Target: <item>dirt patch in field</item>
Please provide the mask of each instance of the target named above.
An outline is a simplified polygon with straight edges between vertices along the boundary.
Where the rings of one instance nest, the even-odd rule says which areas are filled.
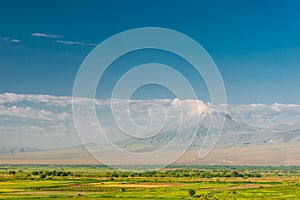
[[[213,191],[222,190],[231,190],[238,189],[236,190],[241,189],[254,189],[264,187],[274,187],[274,185],[269,185],[263,184],[265,185],[255,184],[245,184],[243,185],[236,186],[232,186],[217,188],[201,188],[204,190],[209,190]]]
[[[101,185],[108,187],[136,187],[149,188],[166,187],[183,186],[186,184],[180,183],[161,183],[153,182],[137,183],[108,183],[106,182]]]

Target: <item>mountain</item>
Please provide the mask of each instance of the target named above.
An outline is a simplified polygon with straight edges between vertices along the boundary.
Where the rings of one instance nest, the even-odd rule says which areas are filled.
[[[180,145],[180,141],[184,141],[188,138],[192,138],[195,133],[195,137],[190,149],[208,148],[206,149],[213,148],[216,143],[216,148],[227,148],[255,146],[274,144],[282,144],[300,140],[300,129],[282,131],[281,129],[262,128],[249,125],[234,118],[227,114],[214,111],[212,112],[208,112],[203,114],[199,124],[192,126],[188,126],[186,121],[179,131],[179,125],[174,125],[164,129],[158,134],[152,137],[143,139],[132,139],[119,142],[118,145],[127,150],[134,152],[146,152],[160,148],[171,142],[178,142],[177,148],[185,147]],[[219,128],[221,127],[220,122],[224,120],[224,125],[221,133]]]
[[[125,144],[127,147],[132,143],[155,144],[155,146],[160,144],[163,145],[173,140],[182,140],[192,137],[195,133],[195,139],[194,146],[199,144],[195,143],[201,143],[204,138],[207,134],[219,135],[221,130],[227,137],[238,134],[242,136],[246,133],[254,133],[260,130],[260,128],[250,126],[242,122],[241,122],[227,114],[214,111],[209,111],[201,114],[201,120],[196,124],[192,122],[183,122],[180,126],[179,124],[164,128],[160,133],[152,137],[144,139],[139,139],[123,141],[121,143]]]

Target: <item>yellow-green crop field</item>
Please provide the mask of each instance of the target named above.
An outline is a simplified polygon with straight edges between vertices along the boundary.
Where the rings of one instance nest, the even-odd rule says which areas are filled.
[[[299,167],[240,167],[218,166],[171,166],[158,171],[152,171],[144,172],[140,171],[132,172],[118,171],[102,166],[53,166],[13,165],[15,166],[2,165],[0,168],[0,199],[79,199],[189,199],[258,199],[273,200],[300,199],[300,180]]]

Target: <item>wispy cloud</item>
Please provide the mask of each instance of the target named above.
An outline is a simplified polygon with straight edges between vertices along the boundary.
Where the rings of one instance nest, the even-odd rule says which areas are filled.
[[[11,39],[10,42],[17,43],[21,42],[21,40],[15,39]]]
[[[53,34],[39,33],[34,33],[30,35],[34,37],[38,37],[53,38],[63,38],[63,36]]]
[[[21,42],[21,40],[14,38],[7,37],[3,37],[1,38],[0,39],[1,40],[7,42],[17,43]]]
[[[74,45],[91,46],[95,46],[98,45],[94,43],[90,43],[79,41],[62,40],[61,40],[57,40],[54,42],[67,45]],[[37,33],[32,33],[31,36],[36,37],[50,38],[53,39],[65,38],[64,36],[53,34],[40,33],[36,32]],[[15,41],[13,42],[18,42],[16,41]]]
[[[82,45],[91,46],[95,46],[98,44],[90,43],[75,41],[70,41],[60,40],[55,41],[58,43],[69,45]]]

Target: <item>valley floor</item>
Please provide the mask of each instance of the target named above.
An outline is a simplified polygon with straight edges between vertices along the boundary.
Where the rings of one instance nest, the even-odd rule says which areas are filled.
[[[65,198],[74,199],[277,199],[299,199],[300,193],[300,180],[299,167],[280,167],[276,168],[268,167],[237,167],[215,166],[200,166],[189,167],[177,166],[168,168],[155,172],[125,172],[115,171],[106,167],[90,166],[11,166],[5,165],[0,167],[0,199],[67,199]]]

